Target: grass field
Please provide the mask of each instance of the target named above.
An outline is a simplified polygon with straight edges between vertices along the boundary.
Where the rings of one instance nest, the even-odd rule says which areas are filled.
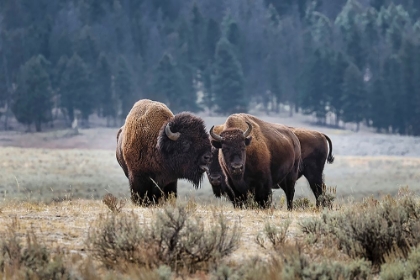
[[[24,263],[17,266],[13,261],[5,262],[7,242],[20,239],[24,247],[30,243],[29,233],[36,236],[37,242],[52,252],[54,256],[63,256],[66,267],[70,267],[71,273],[77,279],[123,279],[138,279],[139,275],[145,275],[143,279],[254,279],[258,278],[279,279],[318,279],[319,275],[330,275],[325,279],[395,279],[397,268],[392,266],[380,268],[367,265],[359,260],[363,253],[356,256],[346,254],[340,246],[337,237],[330,236],[319,244],[322,235],[332,233],[318,226],[313,228],[322,231],[309,235],[301,228],[304,221],[315,221],[319,218],[345,216],[344,221],[350,220],[353,214],[357,216],[354,228],[360,228],[364,238],[377,230],[379,238],[387,239],[393,235],[385,232],[400,221],[392,220],[391,226],[379,211],[390,208],[389,198],[380,202],[376,200],[388,195],[396,195],[402,187],[408,186],[417,203],[414,208],[405,202],[399,203],[392,201],[391,209],[397,209],[390,219],[403,216],[404,208],[415,209],[414,217],[420,216],[420,157],[416,157],[418,141],[414,139],[394,136],[390,137],[374,134],[356,134],[349,131],[327,129],[334,145],[335,162],[324,167],[325,181],[327,186],[336,188],[335,201],[331,210],[318,211],[311,205],[290,212],[285,209],[283,190],[274,190],[273,206],[269,210],[247,209],[234,209],[229,201],[216,199],[205,176],[200,189],[196,190],[187,181],[181,180],[178,185],[178,205],[186,205],[195,220],[203,223],[205,230],[210,230],[215,215],[222,215],[231,229],[234,224],[238,225],[240,231],[238,247],[220,263],[220,271],[215,267],[198,270],[193,273],[181,273],[176,266],[170,265],[173,273],[167,274],[162,272],[138,270],[120,272],[120,268],[106,269],[98,259],[91,263],[90,232],[98,227],[101,221],[108,221],[109,215],[117,215],[119,221],[129,214],[139,218],[141,228],[146,228],[155,222],[166,206],[146,208],[134,206],[129,200],[129,189],[128,182],[115,158],[115,129],[98,128],[81,131],[77,136],[67,130],[30,134],[9,132],[0,134],[0,236],[13,236],[3,239],[0,252],[0,278],[24,279],[31,268]],[[105,194],[111,194],[127,202],[120,213],[112,214],[101,200]],[[296,185],[295,201],[302,202],[306,197],[313,205],[315,201],[305,178],[301,178]],[[281,247],[263,248],[256,243],[257,237],[266,234],[267,243],[270,235]],[[420,241],[420,235],[412,235],[413,252],[417,252],[420,271],[420,249],[413,249]],[[407,230],[408,221],[404,221],[404,232],[417,232],[420,224],[416,218],[412,227]],[[284,277],[285,271],[296,270],[300,266],[307,266],[309,271],[296,271],[295,276]],[[386,262],[393,265],[401,256],[397,251],[395,256],[389,252]],[[359,271],[369,270],[365,277],[349,277],[354,268]],[[407,255],[403,254],[404,267],[413,267]],[[380,270],[393,272],[386,278],[380,277]],[[210,118],[209,125],[219,123],[221,118]],[[277,239],[290,221],[281,242]],[[33,247],[30,251],[21,248],[20,252],[37,252]],[[300,278],[306,273],[313,276]],[[38,274],[37,279],[47,279]],[[367,213],[373,213],[370,221]],[[28,257],[18,257],[21,261]],[[413,156],[394,156],[404,154]],[[317,267],[308,267],[312,263]],[[374,228],[363,228],[370,225]],[[61,279],[47,276],[52,279]]]
[[[128,180],[124,175],[115,158],[115,153],[109,150],[61,149],[46,149],[3,147],[0,151],[0,196],[3,201],[10,199],[17,200],[27,200],[48,202],[65,200],[71,198],[98,199],[108,192],[119,197],[129,197]],[[337,199],[346,199],[350,198],[359,199],[371,195],[377,196],[385,193],[395,194],[400,186],[409,186],[412,191],[416,192],[420,191],[420,158],[395,157],[389,156],[372,157],[336,156],[335,163],[327,164],[324,173],[327,186],[337,187]],[[205,202],[216,201],[206,177],[204,177],[201,189],[196,190],[186,181],[181,180],[179,184],[179,193],[182,198],[193,198]],[[305,178],[301,178],[298,182],[296,188],[296,197],[303,196],[315,201]],[[275,198],[283,195],[283,190],[274,190]]]

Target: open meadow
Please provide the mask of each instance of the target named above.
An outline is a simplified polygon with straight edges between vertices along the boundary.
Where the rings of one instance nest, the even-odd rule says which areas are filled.
[[[0,275],[6,279],[24,279],[26,274],[31,279],[65,279],[118,279],[142,276],[146,279],[198,278],[203,279],[317,279],[321,275],[327,275],[327,279],[369,279],[373,277],[384,279],[395,279],[388,271],[396,271],[403,266],[420,266],[420,250],[415,248],[420,241],[420,199],[420,142],[419,138],[376,134],[367,130],[356,133],[351,131],[317,127],[299,120],[265,117],[270,121],[317,129],[329,135],[333,143],[334,164],[327,164],[324,169],[326,185],[336,189],[332,209],[318,210],[312,205],[316,202],[304,177],[298,181],[295,198],[297,207],[293,212],[286,211],[283,190],[275,190],[272,208],[266,210],[250,209],[234,209],[228,201],[215,199],[206,177],[197,191],[185,180],[178,185],[179,197],[177,202],[169,201],[166,205],[148,208],[133,206],[129,200],[128,182],[115,158],[116,128],[99,127],[79,130],[79,135],[73,135],[71,130],[49,131],[35,134],[16,132],[0,132],[0,234],[4,236],[0,266]],[[205,117],[207,128],[224,121],[219,117]],[[29,263],[31,256],[45,255],[45,263]],[[115,201],[106,205],[101,201],[105,194],[113,194]],[[379,252],[370,256],[371,250]],[[368,237],[374,233],[376,238]]]

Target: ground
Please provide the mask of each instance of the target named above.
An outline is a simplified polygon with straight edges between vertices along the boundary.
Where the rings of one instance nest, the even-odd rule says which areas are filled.
[[[14,219],[18,219],[20,226],[18,231],[22,234],[31,229],[50,247],[59,247],[69,252],[85,253],[85,243],[89,227],[102,214],[110,211],[100,200],[104,194],[111,193],[117,197],[125,199],[129,198],[128,182],[115,158],[116,133],[119,128],[96,127],[88,129],[79,129],[77,136],[72,129],[53,130],[40,133],[26,133],[22,131],[0,131],[0,234],[5,232]],[[264,116],[266,120],[290,125],[315,129],[327,134],[333,143],[334,164],[326,164],[324,173],[327,186],[336,189],[335,206],[372,196],[378,197],[382,194],[395,194],[401,186],[407,186],[415,193],[419,194],[420,168],[420,138],[403,136],[378,134],[365,129],[359,132],[321,127],[310,124],[307,119]],[[204,218],[211,216],[215,209],[222,212],[229,220],[239,222],[242,232],[240,249],[233,254],[232,259],[244,258],[251,252],[264,254],[254,241],[256,236],[263,230],[264,224],[269,221],[279,225],[287,219],[292,221],[288,235],[291,239],[302,236],[298,225],[300,220],[320,215],[313,207],[303,211],[286,212],[284,204],[284,194],[282,190],[274,190],[274,209],[263,211],[234,209],[228,201],[214,198],[208,180],[204,178],[200,189],[196,190],[186,180],[179,183],[179,201],[193,201],[197,206],[196,212]],[[298,180],[295,197],[306,197],[314,204],[314,198],[305,179]],[[129,201],[123,211],[133,211],[146,220],[152,217],[156,209],[135,207]],[[208,129],[213,125],[223,123],[224,117],[203,116]]]

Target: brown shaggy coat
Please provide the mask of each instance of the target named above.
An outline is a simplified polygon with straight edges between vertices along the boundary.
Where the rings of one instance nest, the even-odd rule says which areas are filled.
[[[324,184],[323,177],[323,173],[325,162],[329,163],[333,163],[334,159],[332,152],[332,142],[328,136],[320,132],[303,128],[299,128],[289,127],[295,134],[298,138],[301,146],[301,158],[302,162],[298,177],[304,176],[309,182],[311,189],[315,196],[318,207],[319,205],[319,197],[322,193],[322,188]],[[213,155],[213,160],[209,167],[207,174],[214,193],[216,197],[220,197],[222,195],[228,195],[228,187],[225,182],[225,177],[219,163],[215,158],[218,158],[218,153]],[[215,133],[220,134],[221,125],[214,128]],[[272,187],[276,189],[281,187],[281,184]]]
[[[266,122],[254,116],[247,114],[233,114],[227,118],[226,123],[216,128],[212,131],[222,131],[219,135],[223,138],[223,142],[219,142],[213,139],[212,144],[215,148],[220,148],[222,152],[219,152],[219,162],[226,177],[227,183],[230,188],[228,194],[234,204],[243,203],[248,192],[252,193],[257,203],[263,207],[269,206],[272,186],[282,182],[287,199],[288,208],[291,209],[293,200],[295,183],[297,179],[301,158],[301,151],[299,141],[294,133],[287,127],[283,125]],[[245,149],[245,153],[241,160],[245,163],[244,171],[241,177],[232,174],[232,163],[239,154],[241,149]],[[248,127],[247,122],[251,123],[252,129],[248,142],[241,135]]]
[[[200,182],[203,173],[209,163],[211,156],[211,148],[208,134],[205,129],[203,120],[189,113],[173,114],[166,105],[162,103],[146,99],[136,102],[126,118],[125,123],[117,133],[117,139],[116,158],[130,182],[132,200],[137,203],[143,203],[156,202],[163,194],[166,198],[170,193],[177,194],[177,179],[182,178],[189,180],[197,187]],[[171,132],[181,134],[177,140],[171,140],[164,129],[169,124]]]

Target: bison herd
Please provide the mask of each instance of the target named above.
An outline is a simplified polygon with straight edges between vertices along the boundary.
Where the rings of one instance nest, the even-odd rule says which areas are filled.
[[[302,175],[307,179],[319,205],[319,198],[322,193],[323,184],[323,171],[325,162],[332,163],[334,159],[332,155],[332,143],[329,137],[322,133],[312,130],[290,127],[279,124],[266,122],[252,115],[241,113],[230,115],[223,124],[212,127],[208,134],[202,119],[190,113],[185,112],[174,115],[164,103],[144,99],[135,103],[117,134],[116,158],[129,181],[132,202],[141,205],[153,204],[172,195],[177,196],[177,179],[187,179],[198,189],[205,171],[216,197],[226,196],[237,207],[246,207],[250,198],[262,208],[269,207],[271,203],[272,189],[282,188],[286,194],[287,208],[292,209],[296,182]]]

